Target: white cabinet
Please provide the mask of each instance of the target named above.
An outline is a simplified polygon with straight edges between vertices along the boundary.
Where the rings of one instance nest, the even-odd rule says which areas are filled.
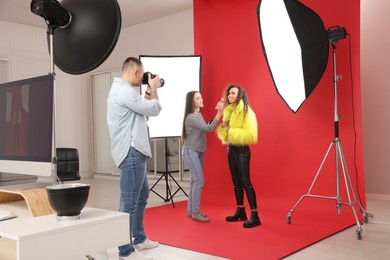
[[[127,213],[119,212],[87,207],[82,210],[80,219],[69,221],[58,221],[55,214],[33,217],[27,215],[25,210],[21,210],[24,206],[16,202],[13,202],[4,204],[5,210],[16,213],[19,217],[0,222],[0,237],[8,238],[16,242],[16,260],[35,259],[86,259],[84,256],[93,252],[101,251],[110,248],[129,243],[129,218]],[[12,246],[8,248],[3,245],[2,250],[13,250]]]

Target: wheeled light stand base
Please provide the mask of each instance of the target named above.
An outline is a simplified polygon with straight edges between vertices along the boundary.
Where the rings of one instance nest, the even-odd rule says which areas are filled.
[[[303,195],[294,206],[288,213],[286,218],[288,224],[291,224],[292,213],[297,207],[304,198],[309,197],[328,199],[336,200],[337,213],[340,215],[342,206],[348,206],[352,209],[357,225],[356,236],[359,241],[362,237],[363,230],[359,220],[354,206],[358,205],[363,216],[364,223],[368,223],[368,218],[373,216],[371,214],[367,213],[361,204],[356,198],[355,192],[353,186],[347,167],[347,166],[339,138],[335,138],[331,143],[322,162],[318,171],[309,189],[308,193]],[[311,192],[315,184],[325,162],[333,146],[335,147],[336,153],[336,196],[326,196],[311,194]],[[341,163],[341,167],[343,172],[343,176],[345,184],[347,196],[348,196],[348,202],[341,202],[340,189],[339,161]]]
[[[172,172],[173,171],[168,171],[168,147],[167,138],[165,138],[165,163],[166,169],[159,178],[156,182],[150,189],[150,190],[166,202],[172,201],[171,202],[173,207],[175,207],[173,199],[177,192],[181,191],[188,197],[187,193],[184,190],[174,178],[171,174]],[[164,178],[165,179],[166,193],[165,197],[164,197],[152,189]],[[169,178],[173,180],[176,184],[179,188],[172,194],[171,188],[170,188],[168,180]]]
[[[304,198],[309,197],[329,199],[333,199],[336,200],[337,212],[339,216],[341,213],[341,207],[345,205],[351,207],[357,224],[356,236],[359,241],[362,237],[362,233],[363,231],[354,206],[358,205],[363,215],[364,223],[368,223],[368,218],[373,216],[371,214],[367,213],[359,201],[357,201],[354,189],[348,170],[346,162],[339,137],[339,122],[340,116],[338,115],[337,98],[337,85],[338,77],[336,73],[336,42],[332,42],[333,52],[334,93],[334,132],[335,138],[331,143],[312,183],[307,194],[303,195],[294,206],[287,214],[287,223],[291,224],[292,213]],[[326,196],[311,194],[311,192],[315,184],[325,162],[333,146],[335,149],[336,190],[336,196]],[[340,163],[341,165],[346,191],[348,198],[348,202],[342,202],[340,192]]]

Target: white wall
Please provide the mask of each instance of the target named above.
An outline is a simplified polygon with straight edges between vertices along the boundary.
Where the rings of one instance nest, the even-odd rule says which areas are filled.
[[[50,58],[49,58],[46,40],[46,30],[41,28],[2,21],[0,21],[0,58],[4,58],[10,61],[10,80],[17,80],[48,74],[50,70]]]
[[[365,180],[367,193],[390,195],[390,119],[389,115],[390,107],[390,84],[389,69],[390,53],[389,49],[390,43],[390,18],[389,14],[390,8],[390,1],[386,0],[361,0],[361,77],[362,111],[363,140],[365,171]]]
[[[80,172],[82,177],[88,177],[93,175],[93,159],[92,98],[91,73],[80,75],[73,75],[67,74],[56,68],[56,138],[57,147],[74,147],[79,150],[80,158]],[[183,12],[122,29],[117,45],[109,58],[100,66],[94,72],[120,68],[124,60],[129,56],[137,56],[142,54],[157,55],[188,55],[193,54],[193,20],[192,9]],[[48,74],[50,70],[50,57],[48,53],[46,35],[46,29],[2,21],[0,21],[0,58],[5,58],[11,62],[11,80],[15,80]]]
[[[133,26],[122,29],[118,42],[113,52],[107,60],[98,68],[94,71],[99,71],[110,70],[116,68],[121,68],[123,61],[130,56],[138,57],[140,55],[190,55],[194,53],[193,10],[191,9],[186,11]]]

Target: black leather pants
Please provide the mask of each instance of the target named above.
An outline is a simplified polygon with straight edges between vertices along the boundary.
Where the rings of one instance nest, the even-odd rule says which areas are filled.
[[[256,195],[253,187],[250,180],[250,159],[251,155],[250,151],[249,146],[238,146],[228,145],[228,161],[233,183],[236,200],[237,205],[243,205],[243,190],[245,189],[249,204],[251,209],[257,209]]]

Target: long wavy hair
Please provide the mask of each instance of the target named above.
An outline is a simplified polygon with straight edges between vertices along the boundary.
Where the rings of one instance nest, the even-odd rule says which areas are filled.
[[[225,107],[230,104],[228,100],[229,91],[233,88],[237,88],[238,90],[237,98],[235,102],[234,103],[236,106],[242,99],[244,106],[244,117],[246,113],[247,113],[249,105],[249,100],[246,92],[244,88],[238,85],[234,84],[229,84],[231,85],[228,85],[224,92],[223,96],[224,100],[224,107]]]
[[[182,140],[184,141],[186,137],[185,122],[186,119],[189,114],[194,112],[194,97],[196,93],[200,93],[197,91],[189,91],[186,96],[186,100],[184,114],[182,126]]]

